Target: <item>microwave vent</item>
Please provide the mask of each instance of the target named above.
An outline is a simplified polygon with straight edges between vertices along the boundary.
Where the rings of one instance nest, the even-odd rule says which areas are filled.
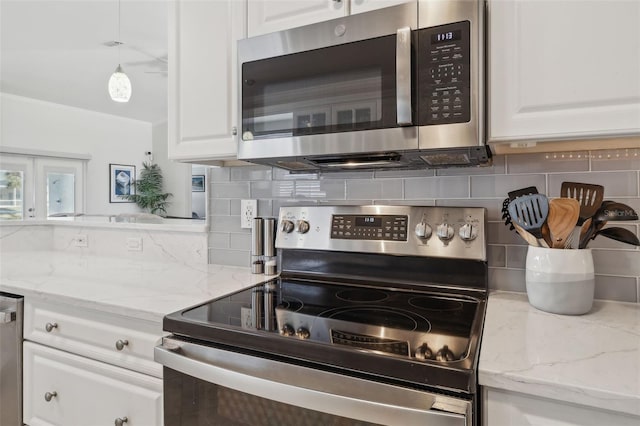
[[[299,161],[277,161],[275,165],[276,166],[293,172],[298,171],[309,171],[316,170],[317,168],[307,163]]]
[[[432,151],[428,151],[421,153],[420,158],[431,168],[454,167],[477,166],[491,165],[491,151],[485,146],[482,147],[472,148],[444,149],[440,149]]]

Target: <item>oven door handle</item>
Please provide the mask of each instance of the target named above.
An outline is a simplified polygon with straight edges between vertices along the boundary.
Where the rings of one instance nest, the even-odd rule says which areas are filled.
[[[397,30],[396,45],[396,81],[397,111],[397,124],[400,126],[408,126],[412,125],[412,101],[411,74],[411,27],[405,27]]]
[[[310,368],[183,341],[168,337],[163,339],[163,344],[155,348],[154,359],[165,366],[179,372],[226,388],[291,405],[353,419],[379,424],[396,424],[400,421],[403,425],[456,426],[472,426],[471,414],[472,406],[471,401],[371,381],[345,375]]]

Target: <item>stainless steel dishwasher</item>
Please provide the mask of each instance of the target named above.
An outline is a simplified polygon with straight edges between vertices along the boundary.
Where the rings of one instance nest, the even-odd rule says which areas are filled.
[[[0,425],[22,425],[22,349],[23,327],[23,297],[11,294],[0,292]]]

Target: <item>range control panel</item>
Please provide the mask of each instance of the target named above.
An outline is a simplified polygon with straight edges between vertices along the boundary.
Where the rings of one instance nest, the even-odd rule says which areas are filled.
[[[301,249],[338,251],[473,259],[486,261],[486,212],[485,208],[464,207],[389,206],[370,206],[303,206],[281,207],[275,247],[282,249]]]
[[[418,42],[420,70],[418,77],[419,81],[418,107],[419,125],[431,125],[470,122],[471,115],[470,22],[465,21],[456,23],[418,30]]]
[[[333,215],[332,220],[331,239],[338,239],[378,240],[407,241],[407,228],[408,220],[407,216],[381,215]]]

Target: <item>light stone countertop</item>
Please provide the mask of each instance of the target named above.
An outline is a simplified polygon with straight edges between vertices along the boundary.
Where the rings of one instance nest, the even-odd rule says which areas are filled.
[[[530,306],[525,293],[491,292],[488,302],[479,365],[479,381],[481,385],[543,397],[551,399],[640,416],[640,304],[595,301],[594,306],[588,314],[579,316],[566,316],[547,313]]]
[[[41,300],[64,303],[83,308],[92,309],[160,323],[166,314],[266,281],[274,277],[251,273],[249,268],[215,265],[192,266],[176,263],[147,261],[74,254],[52,251],[24,251],[20,252],[3,252],[0,257],[0,290],[29,297],[36,297]]]

